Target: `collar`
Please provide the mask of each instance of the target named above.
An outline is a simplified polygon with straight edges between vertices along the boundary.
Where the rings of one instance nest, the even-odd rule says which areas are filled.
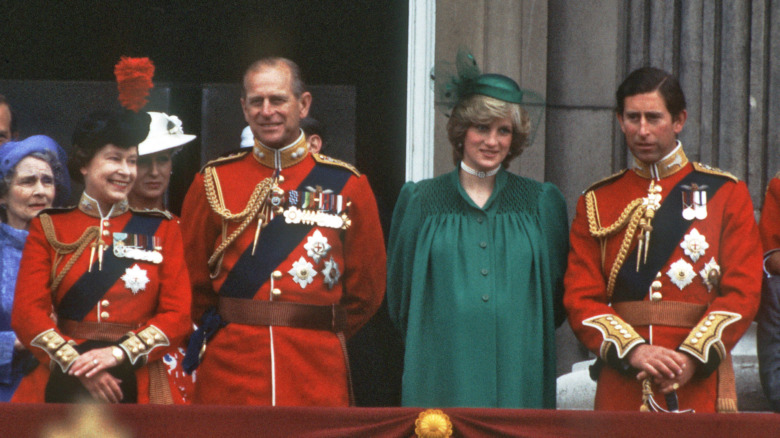
[[[633,170],[640,176],[644,178],[662,179],[672,175],[685,167],[689,162],[683,150],[681,142],[677,139],[677,147],[666,156],[655,163],[651,164],[644,163],[634,157],[634,161]]]
[[[268,167],[276,169],[281,169],[289,167],[299,163],[308,155],[308,148],[305,136],[301,130],[301,134],[296,141],[291,144],[280,149],[274,149],[267,146],[256,139],[253,149],[253,156],[258,162]]]
[[[126,199],[114,204],[106,216],[103,216],[97,200],[96,200],[85,192],[83,192],[78,205],[79,210],[91,217],[106,218],[116,217],[128,211],[129,207],[128,202]]]

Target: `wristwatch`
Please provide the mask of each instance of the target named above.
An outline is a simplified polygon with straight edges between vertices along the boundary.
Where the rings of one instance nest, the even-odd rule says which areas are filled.
[[[112,353],[113,357],[117,360],[117,364],[121,364],[125,357],[124,351],[119,347],[115,346],[112,349]]]

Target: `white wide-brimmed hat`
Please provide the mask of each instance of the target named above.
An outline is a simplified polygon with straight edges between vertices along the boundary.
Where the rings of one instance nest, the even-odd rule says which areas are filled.
[[[243,130],[241,136],[241,140],[240,147],[253,147],[255,143],[254,142],[254,135],[251,130],[250,126],[246,126]]]
[[[195,135],[184,134],[181,120],[175,115],[170,116],[164,113],[158,112],[148,112],[151,118],[149,133],[146,139],[138,145],[138,152],[139,156],[150,154],[181,146],[195,139]]]

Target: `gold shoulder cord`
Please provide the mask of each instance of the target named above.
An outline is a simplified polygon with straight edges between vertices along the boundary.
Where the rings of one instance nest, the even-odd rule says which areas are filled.
[[[585,196],[587,219],[588,217],[589,230],[592,237],[599,239],[602,246],[602,266],[604,262],[605,239],[615,234],[627,226],[628,226],[615,261],[612,266],[608,280],[607,291],[607,298],[610,299],[612,295],[617,275],[625,260],[628,254],[628,250],[633,239],[638,225],[644,214],[643,202],[642,198],[636,199],[627,205],[619,217],[613,224],[607,227],[601,227],[597,209],[596,195],[594,191],[588,191]]]
[[[79,239],[72,243],[68,244],[58,241],[50,215],[46,214],[41,214],[40,218],[45,237],[56,252],[56,256],[52,265],[51,280],[52,281],[51,288],[52,292],[55,291],[62,280],[72,267],[76,261],[93,240],[99,238],[99,228],[96,226],[91,226],[86,229]],[[62,269],[59,274],[56,274],[56,269],[61,262],[65,255],[73,252],[73,255]]]
[[[204,169],[204,187],[207,199],[211,209],[222,218],[222,240],[220,244],[208,260],[211,279],[216,278],[219,274],[222,262],[222,258],[226,249],[249,225],[258,216],[258,230],[267,224],[266,220],[270,211],[266,201],[275,183],[274,178],[269,177],[258,183],[251,195],[247,204],[242,212],[235,214],[226,208],[218,176],[215,167],[209,166]],[[227,226],[229,221],[242,223],[227,237]]]

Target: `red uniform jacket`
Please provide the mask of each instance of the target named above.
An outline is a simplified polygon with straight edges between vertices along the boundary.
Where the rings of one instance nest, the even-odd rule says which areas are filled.
[[[349,402],[347,366],[340,341],[334,332],[281,326],[259,326],[230,323],[218,331],[209,342],[199,368],[193,403],[224,404],[346,406]],[[300,224],[284,224],[281,229],[284,233],[297,227],[307,227],[306,235],[278,265],[273,286],[280,293],[272,297],[271,280],[266,281],[257,291],[243,291],[255,300],[268,300],[323,305],[341,304],[348,310],[346,336],[354,334],[376,311],[383,299],[386,269],[386,256],[376,203],[366,177],[351,173],[339,193],[351,202],[348,212],[352,225],[346,230]],[[204,310],[217,304],[219,291],[241,254],[253,245],[257,224],[251,224],[225,251],[219,275],[211,280],[206,262],[222,240],[222,220],[209,206],[204,188],[203,173],[197,175],[185,199],[182,214],[182,224],[187,260],[193,285],[193,319],[197,323]],[[234,214],[243,211],[256,184],[274,175],[275,159],[279,160],[283,182],[278,185],[286,192],[297,189],[306,176],[317,166],[330,166],[338,172],[351,172],[345,165],[319,162],[305,150],[305,140],[302,135],[298,142],[279,151],[267,149],[261,152],[262,145],[236,159],[215,163],[225,207]],[[279,256],[277,246],[264,246],[260,241],[253,256],[260,262],[265,255]],[[326,253],[316,258],[311,251],[311,242],[324,240]],[[308,280],[302,281],[295,274],[298,269],[309,266]],[[338,270],[327,271],[338,280],[329,285],[325,280],[327,266]],[[238,225],[232,221],[227,231],[228,236]]]
[[[769,183],[766,193],[759,223],[759,228],[764,252],[780,248],[780,210],[780,177],[776,176]]]
[[[188,275],[183,258],[182,243],[179,227],[175,220],[163,218],[154,235],[163,261],[157,264],[141,260],[133,260],[132,268],[137,268],[134,279],[149,280],[143,288],[132,291],[125,279],[119,278],[98,301],[81,321],[121,324],[135,327],[134,334],[153,326],[163,333],[162,342],[145,353],[147,364],[161,359],[165,353],[173,350],[191,330],[189,310],[191,298]],[[52,291],[52,266],[55,261],[55,250],[45,236],[40,217],[31,222],[29,236],[22,256],[12,317],[12,325],[20,340],[42,362],[35,370],[23,379],[12,401],[22,402],[43,402],[45,385],[48,381],[50,358],[45,349],[31,344],[38,336],[52,329],[67,342],[73,338],[62,333],[52,318],[52,310],[57,308],[66,292],[82,277],[94,274],[88,272],[90,257],[89,247],[80,255],[57,288]],[[75,209],[67,212],[54,212],[50,215],[57,241],[64,243],[76,242],[89,226],[100,226],[100,218]],[[113,233],[121,232],[130,219],[139,213],[129,211],[103,221],[103,241],[111,246]],[[149,377],[147,365],[137,369],[138,403],[149,403]],[[64,256],[55,272],[60,272],[73,257],[72,253]],[[72,339],[79,344],[85,339]]]
[[[684,235],[689,239],[704,239],[708,246],[701,252],[703,245],[694,248],[686,246],[691,254],[686,254],[685,239],[678,243],[656,278],[660,283],[653,300],[665,303],[693,303],[707,306],[704,316],[696,327],[677,327],[659,324],[652,326],[652,337],[649,325],[630,326],[617,318],[607,291],[610,272],[619,252],[626,228],[602,240],[591,235],[585,195],[580,198],[571,230],[571,247],[565,279],[564,304],[568,312],[570,323],[576,335],[589,349],[603,358],[612,349],[621,358],[642,341],[692,353],[700,365],[723,359],[723,355],[733,347],[750,324],[759,305],[761,282],[761,259],[758,251],[759,239],[749,193],[744,183],[729,179],[706,204],[707,218],[691,220]],[[630,170],[592,188],[597,200],[593,213],[603,228],[615,223],[630,202],[647,197],[650,179]],[[600,375],[595,402],[596,409],[621,410],[638,410],[642,402],[642,386],[633,376],[622,374],[610,366],[605,366]],[[691,381],[678,390],[680,410],[693,408],[698,412],[713,412],[716,407],[718,370],[706,377],[694,376]],[[686,163],[680,170],[656,181],[662,187],[661,196],[665,202],[683,202],[679,199],[666,199],[667,193],[694,168]],[[715,265],[720,267],[719,285],[708,286],[705,279]],[[650,245],[664,238],[665,230],[654,227],[651,234]],[[673,283],[671,275],[682,277],[681,287]],[[665,407],[663,397],[658,393],[654,399]],[[644,302],[649,301],[651,291],[644,291]],[[638,244],[636,236],[631,242],[630,251]],[[709,347],[696,352],[701,344]]]

